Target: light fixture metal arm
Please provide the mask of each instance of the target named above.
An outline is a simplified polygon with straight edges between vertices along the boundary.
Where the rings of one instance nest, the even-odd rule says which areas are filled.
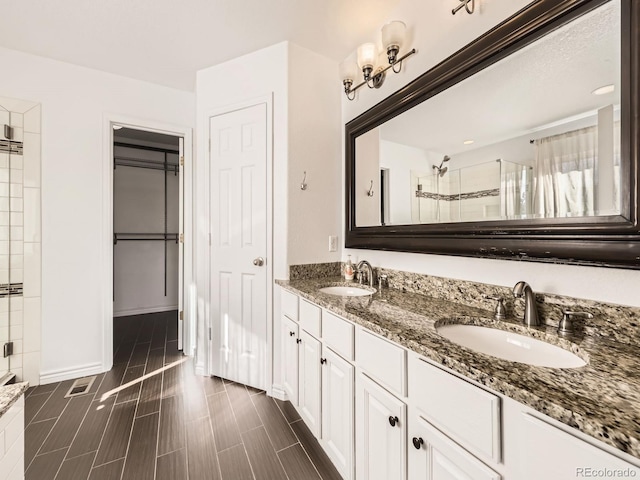
[[[395,62],[389,65],[383,69],[376,72],[372,77],[373,78],[381,76],[385,74],[387,70],[392,69],[395,73],[399,73],[400,70],[395,70],[394,66],[400,64],[403,60],[416,53],[416,49],[414,48],[402,56],[398,58]],[[355,86],[349,88],[345,88],[345,93],[350,100],[355,99],[355,92],[360,88],[369,83],[365,80]],[[353,93],[354,97],[349,97]]]

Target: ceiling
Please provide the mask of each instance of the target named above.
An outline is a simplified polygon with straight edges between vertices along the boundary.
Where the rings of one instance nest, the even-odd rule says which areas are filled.
[[[344,59],[361,43],[372,40],[370,34],[390,19],[388,15],[401,0],[183,0],[179,2],[172,0],[0,0],[0,46],[189,91],[194,90],[196,71],[280,42],[288,40],[338,61]]]

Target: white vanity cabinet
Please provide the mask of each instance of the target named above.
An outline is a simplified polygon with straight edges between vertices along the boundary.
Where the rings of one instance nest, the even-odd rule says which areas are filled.
[[[303,329],[300,334],[299,363],[299,392],[298,409],[301,416],[313,434],[319,439],[321,433],[321,348],[321,342],[315,338]]]
[[[323,349],[322,382],[322,435],[321,442],[327,454],[343,477],[349,480],[353,477],[354,437],[354,366],[325,345]]]
[[[510,419],[510,427],[515,435],[512,439],[516,446],[514,452],[512,477],[524,480],[584,478],[640,478],[640,468],[607,451],[594,445],[590,439],[583,439],[572,433],[565,431],[552,420],[543,419],[539,414],[519,411],[516,417]]]
[[[486,388],[364,328],[283,290],[281,323],[283,388],[305,422],[345,480],[385,480],[562,480],[572,478],[640,478],[640,461],[509,398]]]
[[[308,301],[297,297],[286,290],[282,290],[281,336],[282,340],[282,387],[309,429],[317,438],[336,468],[345,480],[352,480],[354,473],[354,389],[355,385],[353,360],[354,344],[354,325]]]
[[[356,479],[361,480],[406,480],[406,439],[407,435],[406,414],[406,405],[391,393],[369,378],[366,374],[360,373],[356,379]]]
[[[297,322],[298,316],[298,297],[287,291],[283,290],[281,296],[280,338],[282,350],[281,349],[282,369],[282,387],[290,401],[296,406],[298,402],[298,394],[299,372],[298,366],[299,336],[299,327]]]
[[[409,480],[501,480],[501,475],[491,469],[461,447],[416,413],[411,415],[409,423],[409,450],[408,454]],[[551,477],[538,477],[538,480],[545,478],[551,479]]]

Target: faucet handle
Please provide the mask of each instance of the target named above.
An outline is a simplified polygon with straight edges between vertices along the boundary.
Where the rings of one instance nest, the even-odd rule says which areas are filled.
[[[378,289],[380,290],[386,286],[388,286],[388,276],[385,274],[379,274],[378,277]]]
[[[576,311],[564,310],[563,312],[563,316],[558,326],[558,333],[568,333],[573,331],[573,318],[585,318],[589,319],[593,318],[593,314],[586,312],[580,312]]]
[[[489,300],[493,300],[497,302],[494,312],[494,318],[497,320],[504,320],[506,317],[506,309],[504,305],[504,299],[499,296],[492,296],[484,294],[483,293],[482,297]]]

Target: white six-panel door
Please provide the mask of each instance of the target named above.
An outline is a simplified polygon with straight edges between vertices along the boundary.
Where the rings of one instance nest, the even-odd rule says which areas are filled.
[[[267,104],[257,104],[210,118],[210,169],[211,281],[210,285],[211,315],[211,373],[229,379],[261,389],[266,389],[267,341],[267,261],[267,210],[268,206],[267,191]]]

